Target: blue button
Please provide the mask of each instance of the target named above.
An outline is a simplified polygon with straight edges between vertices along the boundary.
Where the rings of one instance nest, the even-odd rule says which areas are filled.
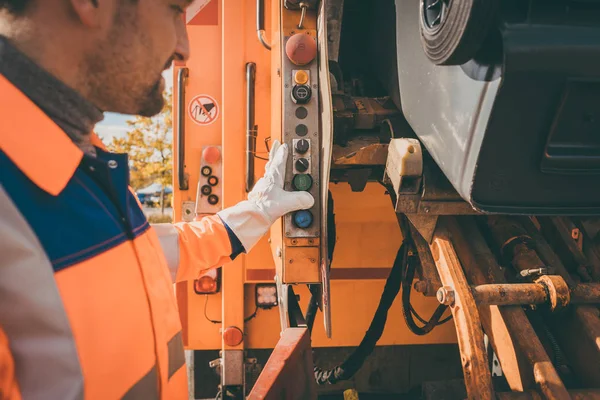
[[[299,228],[304,229],[309,228],[313,221],[313,216],[311,212],[307,210],[300,210],[295,213],[293,217],[294,224]]]

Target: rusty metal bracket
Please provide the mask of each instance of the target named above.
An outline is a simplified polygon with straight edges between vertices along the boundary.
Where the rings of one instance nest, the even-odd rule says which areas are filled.
[[[496,398],[492,384],[488,360],[478,308],[453,246],[446,228],[445,219],[440,219],[431,246],[432,255],[437,267],[442,283],[446,287],[446,291],[450,290],[454,292],[454,298],[450,306],[455,323],[467,392],[469,399],[491,400]]]
[[[462,199],[434,161],[422,148],[418,140],[407,138],[393,138],[388,147],[388,155],[383,182],[392,186],[396,197],[395,212],[410,215],[416,214],[429,216],[442,215],[462,215],[477,214],[473,207]]]
[[[535,280],[536,282],[542,284],[547,291],[549,298],[549,302],[551,311],[556,311],[565,308],[569,304],[571,296],[570,295],[570,291],[565,281],[560,276],[552,275],[544,275]]]
[[[537,385],[546,399],[570,399],[565,387],[526,315],[521,307],[501,307],[493,305],[489,306],[478,304],[478,308],[481,316],[484,329],[490,340],[510,386],[513,390],[521,392],[532,388],[533,383]],[[473,284],[505,284],[505,279],[495,258],[472,217],[459,217],[450,221],[449,228],[454,245],[466,272]]]

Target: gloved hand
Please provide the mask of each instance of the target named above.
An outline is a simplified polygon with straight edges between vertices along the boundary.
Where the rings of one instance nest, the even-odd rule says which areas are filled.
[[[248,195],[248,199],[217,213],[220,217],[235,234],[242,244],[247,253],[269,229],[272,224],[280,217],[291,212],[312,207],[314,203],[314,199],[310,193],[304,191],[296,192],[288,192],[283,189],[288,151],[288,144],[280,144],[279,141],[274,141],[270,153],[268,162],[265,167],[265,175],[257,181],[253,189]]]

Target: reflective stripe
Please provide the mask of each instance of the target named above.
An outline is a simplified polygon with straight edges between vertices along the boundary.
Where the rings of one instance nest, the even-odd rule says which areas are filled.
[[[172,224],[166,223],[162,223],[160,224],[151,224],[158,237],[159,241],[167,262],[173,283],[175,282],[179,263],[179,232]]]
[[[182,333],[180,330],[168,343],[168,378],[171,378],[179,369],[185,365],[185,356],[183,342],[182,337]]]
[[[24,399],[61,399],[70,400],[83,399],[83,379],[76,346],[62,300],[56,286],[52,265],[33,231],[0,185],[0,255],[0,322],[8,338],[15,365],[15,374]]]
[[[158,400],[159,398],[158,378],[156,365],[152,367],[150,371],[128,390],[128,391],[122,398],[122,400]]]

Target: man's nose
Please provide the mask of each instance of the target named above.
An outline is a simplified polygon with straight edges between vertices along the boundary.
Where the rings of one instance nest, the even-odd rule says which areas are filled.
[[[183,19],[178,25],[177,36],[177,42],[175,50],[175,59],[179,61],[184,61],[184,62],[188,60],[190,56],[190,51],[189,40],[186,23]]]

